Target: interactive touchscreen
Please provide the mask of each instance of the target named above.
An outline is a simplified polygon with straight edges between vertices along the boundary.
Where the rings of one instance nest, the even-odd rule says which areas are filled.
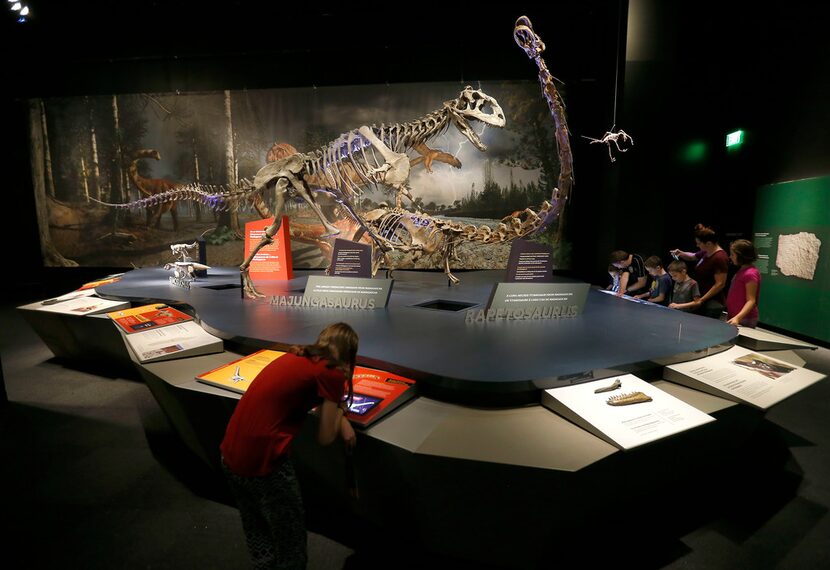
[[[353,396],[353,400],[348,408],[348,412],[358,415],[364,415],[371,410],[383,400],[380,398],[355,393]]]

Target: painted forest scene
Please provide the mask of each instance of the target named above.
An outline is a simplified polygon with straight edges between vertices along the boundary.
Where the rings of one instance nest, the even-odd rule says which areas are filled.
[[[30,100],[30,113],[34,187],[39,204],[39,222],[46,266],[145,267],[160,266],[173,261],[169,245],[205,237],[209,266],[237,266],[244,258],[243,224],[274,214],[275,195],[264,191],[259,205],[253,199],[218,213],[199,201],[178,200],[146,208],[117,209],[99,203],[124,204],[189,185],[211,193],[241,186],[267,164],[295,153],[309,153],[357,127],[408,122],[442,108],[442,104],[457,97],[464,86],[453,82],[187,93],[148,93]],[[505,118],[503,129],[475,123],[475,133],[487,150],[479,150],[459,129],[449,128],[429,142],[430,156],[410,154],[409,197],[403,197],[403,209],[438,219],[496,229],[504,217],[529,209],[538,212],[556,185],[559,167],[551,115],[535,82],[492,82],[474,86],[499,102]],[[283,213],[289,217],[294,268],[322,268],[328,265],[333,236],[320,238],[320,222],[306,202],[297,198],[286,201]],[[460,244],[451,263],[457,269],[494,269],[506,267],[511,242]],[[395,206],[396,194],[389,188],[365,187],[350,198],[356,214],[368,213],[383,205]],[[313,194],[326,217],[340,229],[351,215],[324,191]],[[428,257],[395,260],[397,268],[436,268],[436,263]],[[567,243],[556,244],[560,266],[567,263]]]

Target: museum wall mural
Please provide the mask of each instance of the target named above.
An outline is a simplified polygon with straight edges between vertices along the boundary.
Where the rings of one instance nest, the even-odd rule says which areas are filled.
[[[531,227],[550,199],[559,173],[554,126],[537,82],[492,82],[471,84],[439,83],[346,86],[189,93],[145,93],[30,100],[33,181],[38,202],[38,216],[46,266],[75,265],[106,267],[159,266],[171,261],[170,245],[205,236],[209,266],[236,266],[243,260],[242,228],[246,222],[282,213],[289,218],[295,268],[327,267],[334,237],[364,240],[386,222],[386,238],[400,241],[392,262],[398,268],[439,268],[442,248],[436,229],[463,237],[446,262],[458,269],[505,268],[511,240]],[[305,167],[294,173],[310,191],[310,201],[287,177],[271,176],[265,188],[254,188],[269,163],[277,170]],[[401,170],[370,141],[373,133],[409,161],[407,176],[399,177]],[[567,266],[567,242],[555,239],[559,267]],[[274,188],[280,179],[288,185],[283,206]],[[389,230],[388,219],[397,210],[398,229]],[[115,208],[111,204],[133,204],[132,208]],[[325,190],[337,186],[339,194]]]

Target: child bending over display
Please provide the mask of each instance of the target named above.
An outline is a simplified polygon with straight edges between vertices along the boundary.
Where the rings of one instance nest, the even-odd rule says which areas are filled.
[[[619,292],[620,282],[620,278],[622,270],[614,265],[609,265],[607,270],[611,279],[611,281],[605,289],[615,293]]]

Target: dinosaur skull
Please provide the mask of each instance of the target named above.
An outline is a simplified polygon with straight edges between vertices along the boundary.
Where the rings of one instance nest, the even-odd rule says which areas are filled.
[[[476,120],[492,126],[501,127],[505,126],[505,117],[502,109],[494,98],[487,95],[482,90],[474,90],[471,86],[466,86],[457,99],[445,102],[444,106],[449,110],[453,122],[460,132],[465,136],[481,151],[486,150],[486,146],[481,141],[478,135],[470,125],[468,120]]]

